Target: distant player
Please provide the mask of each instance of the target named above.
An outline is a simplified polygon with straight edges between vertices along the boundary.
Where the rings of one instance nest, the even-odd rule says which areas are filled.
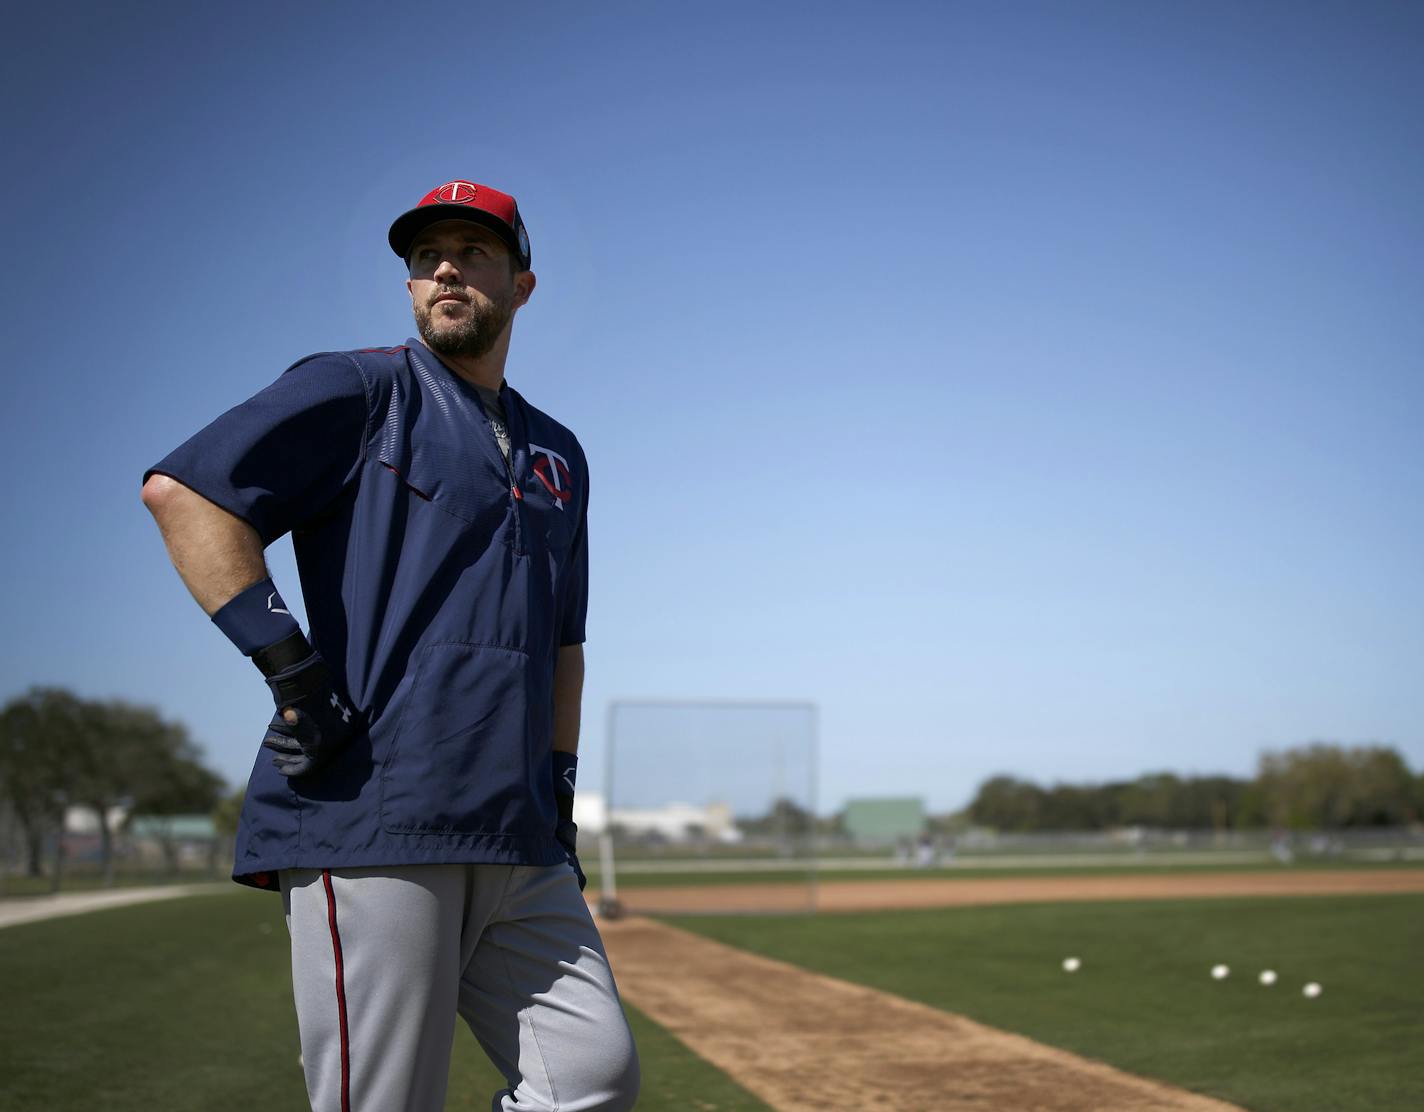
[[[436,1112],[444,1107],[449,1055],[458,1012],[509,1083],[493,1100],[497,1111],[631,1109],[638,1090],[637,1058],[600,938],[583,900],[572,812],[580,718],[587,583],[587,466],[577,438],[504,382],[513,317],[535,290],[528,237],[512,196],[462,179],[434,189],[389,228],[389,245],[408,267],[407,285],[420,338],[395,347],[312,355],[197,434],[145,474],[143,493],[180,575],[206,613],[263,674],[277,705],[248,785],[237,841],[235,880],[282,893],[291,936],[293,980],[308,1093],[317,1112]],[[264,565],[264,546],[291,531],[311,633],[303,635]]]

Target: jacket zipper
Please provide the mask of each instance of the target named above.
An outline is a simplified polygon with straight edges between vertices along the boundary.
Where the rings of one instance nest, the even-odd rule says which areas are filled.
[[[510,492],[514,500],[521,503],[523,499],[522,491],[518,487],[512,467],[512,463],[509,457],[505,457],[502,450],[500,456],[504,459],[506,474],[510,484]],[[513,447],[511,444],[511,456],[513,452]],[[500,446],[496,443],[497,448]]]
[[[509,455],[505,454],[494,431],[489,415],[485,413],[486,423],[497,452],[503,461],[513,504],[514,526],[515,531],[514,546],[516,553],[523,553],[523,527],[521,506],[524,499],[516,478],[512,462],[515,451],[515,439],[513,433],[513,423],[506,411],[504,424],[510,441]],[[481,402],[481,410],[485,409]]]

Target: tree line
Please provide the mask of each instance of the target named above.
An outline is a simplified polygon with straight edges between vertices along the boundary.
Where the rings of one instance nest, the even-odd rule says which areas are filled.
[[[967,812],[972,823],[1008,832],[1079,830],[1091,831],[1134,826],[1171,829],[1247,829],[1326,830],[1403,825],[1418,822],[1424,813],[1424,774],[1415,775],[1395,748],[1375,745],[1353,746],[1320,742],[1261,754],[1254,779],[1223,776],[1181,776],[1168,772],[1148,774],[1133,780],[1095,784],[1060,783],[1047,787],[1009,775],[994,776],[981,784]]]
[[[62,831],[66,811],[75,806],[95,814],[100,842],[100,863],[105,883],[113,882],[115,832],[108,823],[111,812],[120,807],[129,815],[164,816],[211,813],[225,792],[225,781],[204,764],[200,750],[181,723],[165,720],[154,708],[118,700],[89,700],[63,689],[38,687],[10,700],[0,710],[0,796],[22,832],[26,846],[26,870],[32,876],[43,876],[46,846],[50,846],[52,883],[57,887],[63,867]]]

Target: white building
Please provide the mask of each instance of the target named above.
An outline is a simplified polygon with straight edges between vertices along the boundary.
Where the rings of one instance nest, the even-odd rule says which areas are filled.
[[[704,839],[727,843],[740,842],[742,835],[736,827],[731,807],[723,802],[699,806],[683,802],[671,802],[657,808],[615,808],[610,815],[611,822],[633,837],[655,835],[670,841],[686,841]]]

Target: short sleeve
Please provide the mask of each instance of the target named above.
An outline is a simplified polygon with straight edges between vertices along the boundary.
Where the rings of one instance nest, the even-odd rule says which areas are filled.
[[[587,485],[585,478],[585,498],[576,535],[571,547],[569,565],[561,595],[561,605],[559,629],[560,646],[582,644],[586,639],[585,632],[588,598]]]
[[[365,380],[354,361],[338,353],[312,356],[294,365],[267,388],[220,416],[144,474],[166,474],[252,525],[267,545],[327,507],[357,474],[365,452],[369,402]]]

